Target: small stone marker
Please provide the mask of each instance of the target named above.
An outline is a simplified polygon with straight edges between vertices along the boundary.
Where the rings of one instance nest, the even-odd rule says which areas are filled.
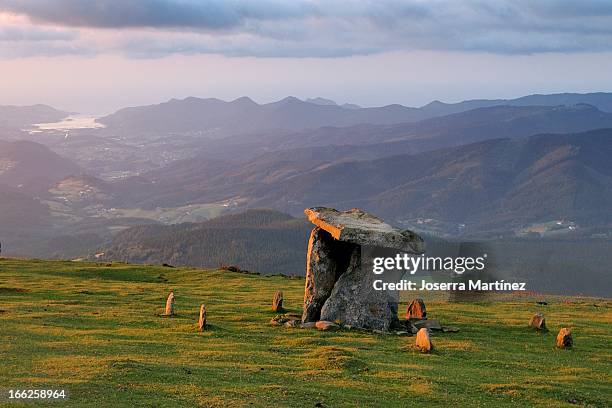
[[[276,291],[274,295],[272,307],[273,312],[283,312],[283,292],[281,291]]]
[[[204,304],[201,304],[198,325],[199,332],[205,330],[207,325],[206,318],[206,308]]]
[[[559,348],[571,348],[573,345],[573,341],[572,337],[571,332],[569,329],[565,328],[561,328],[557,336],[556,341],[556,346]]]
[[[418,298],[411,301],[407,308],[406,317],[407,320],[415,319],[418,320],[426,320],[426,308],[423,299]]]
[[[413,322],[412,321],[412,325],[418,329],[426,328],[432,330],[442,330],[443,328],[439,321],[435,319],[431,319],[433,320],[421,320]]]
[[[545,319],[543,313],[537,313],[530,319],[529,326],[530,328],[538,330],[546,330]]]
[[[433,349],[433,345],[430,339],[429,331],[430,330],[426,328],[422,328],[417,332],[416,341],[416,345],[418,349],[422,352],[428,352],[432,350]]]
[[[174,301],[174,293],[172,289],[169,294],[166,302],[165,313],[166,316],[174,316],[175,312]]]
[[[455,333],[460,331],[459,328],[455,327],[447,326],[442,326],[442,332],[447,333]]]
[[[318,330],[327,331],[339,330],[340,326],[339,325],[334,323],[335,322],[325,321],[321,320],[316,322],[315,326]]]

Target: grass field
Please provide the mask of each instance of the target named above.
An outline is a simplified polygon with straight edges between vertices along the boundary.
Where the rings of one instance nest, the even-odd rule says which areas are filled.
[[[69,399],[48,406],[180,406],[191,407],[294,406],[298,407],[489,406],[612,406],[612,300],[548,297],[549,305],[540,307],[529,297],[482,303],[452,303],[424,294],[429,316],[461,329],[459,333],[433,333],[434,354],[421,354],[413,346],[414,338],[353,332],[326,332],[270,326],[268,322],[275,314],[269,309],[274,291],[282,288],[289,311],[301,313],[303,280],[215,271],[116,264],[111,266],[71,262],[23,261],[0,259],[0,388],[37,389],[67,389]],[[573,350],[558,350],[553,345],[560,326],[572,327],[575,345]],[[531,316],[537,311],[544,311],[551,332],[540,335],[525,328]],[[175,289],[177,316],[173,318],[160,317],[169,289]],[[199,303],[206,303],[210,330],[199,334],[196,326]],[[21,406],[6,400],[0,400],[2,406]]]

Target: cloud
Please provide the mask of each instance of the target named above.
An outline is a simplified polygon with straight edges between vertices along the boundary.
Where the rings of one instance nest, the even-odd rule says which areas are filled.
[[[77,32],[64,30],[39,28],[37,27],[27,28],[16,26],[6,26],[4,27],[0,27],[0,41],[9,42],[30,42],[53,41],[70,41],[75,40],[78,36]]]
[[[75,30],[64,29],[60,28],[49,28],[15,24],[13,21],[4,21],[7,19],[0,19],[0,57],[7,58],[14,58],[36,56],[77,55],[91,55],[92,51],[86,47],[79,45],[79,32]]]
[[[80,31],[81,36],[72,39],[74,47],[101,53],[117,53],[135,57],[160,57],[173,54],[220,54],[230,56],[280,57],[337,57],[409,50],[431,50],[504,54],[526,54],[550,52],[595,52],[612,50],[612,2],[599,0],[464,0],[318,0],[132,0],[0,0],[0,10],[28,18],[32,28],[47,26]]]
[[[241,26],[247,19],[260,20],[273,20],[289,18],[302,18],[316,11],[313,3],[298,0],[294,3],[289,1],[275,0],[240,1],[234,0],[139,0],[132,1],[120,0],[7,0],[0,1],[0,5],[4,10],[29,16],[33,21],[78,27],[115,28],[180,28],[203,29],[229,29]]]

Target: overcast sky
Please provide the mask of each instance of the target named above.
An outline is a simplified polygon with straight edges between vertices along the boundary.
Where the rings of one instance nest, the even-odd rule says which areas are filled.
[[[73,111],[105,113],[123,106],[160,102],[174,97],[199,96],[232,99],[246,94],[261,103],[291,95],[303,98],[318,96],[369,106],[397,103],[416,106],[437,99],[449,102],[475,98],[514,97],[532,93],[612,91],[612,0],[498,0],[420,0],[359,1],[347,0],[224,0],[0,0],[0,104],[22,104],[45,103]]]

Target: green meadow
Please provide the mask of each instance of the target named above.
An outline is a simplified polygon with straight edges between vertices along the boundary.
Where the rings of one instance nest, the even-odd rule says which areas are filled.
[[[501,297],[486,302],[458,303],[423,293],[429,317],[460,329],[458,333],[432,333],[435,352],[423,355],[413,347],[414,338],[352,331],[331,332],[271,326],[271,303],[275,290],[284,290],[287,311],[301,313],[304,280],[275,276],[269,277],[221,271],[120,264],[106,264],[2,259],[0,263],[0,389],[66,389],[69,398],[60,402],[47,402],[47,406],[264,407],[349,407],[466,406],[595,406],[612,406],[612,301],[603,299],[547,296],[548,306],[535,304],[543,296]],[[576,347],[567,351],[554,348],[556,333],[561,326],[571,327]],[[526,329],[530,317],[539,310],[544,313],[551,332],[539,333]],[[170,318],[161,316],[169,289],[175,290],[177,317]],[[197,329],[199,304],[206,303],[210,328],[201,334]],[[2,399],[0,405],[12,407],[33,405]],[[400,310],[403,315],[408,299],[403,299]]]

